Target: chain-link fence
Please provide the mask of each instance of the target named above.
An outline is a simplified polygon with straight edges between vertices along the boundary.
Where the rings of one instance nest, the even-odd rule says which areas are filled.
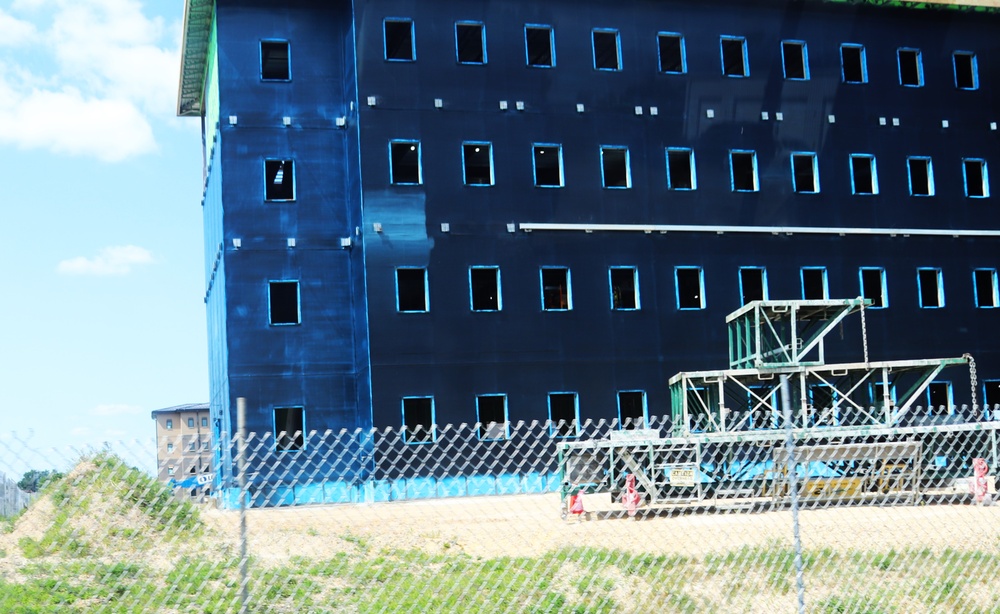
[[[18,514],[30,504],[32,498],[31,493],[26,492],[21,489],[16,481],[9,478],[2,472],[0,472],[0,517],[9,517]]]
[[[1000,608],[1000,505],[992,505],[1000,422],[944,422],[891,429],[833,428],[762,430],[671,439],[666,428],[622,429],[615,423],[465,425],[436,427],[426,432],[398,430],[249,435],[233,438],[232,456],[245,472],[217,472],[207,503],[192,502],[187,488],[173,489],[151,478],[156,463],[154,442],[133,442],[70,450],[42,449],[16,437],[0,438],[0,469],[11,475],[28,469],[65,471],[65,476],[49,482],[28,509],[0,522],[0,612],[990,612]]]

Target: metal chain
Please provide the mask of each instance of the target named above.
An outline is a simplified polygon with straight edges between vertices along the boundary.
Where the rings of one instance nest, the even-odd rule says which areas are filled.
[[[860,303],[861,307],[860,311],[863,341],[864,361],[865,365],[869,364],[868,344],[866,323],[865,310],[865,300],[863,296],[859,296]]]
[[[965,353],[962,357],[967,359],[969,363],[970,382],[971,390],[971,398],[973,413],[978,409],[977,392],[977,372],[975,360],[971,354]]]

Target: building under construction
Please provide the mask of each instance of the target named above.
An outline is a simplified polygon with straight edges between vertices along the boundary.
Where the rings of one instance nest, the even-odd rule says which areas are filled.
[[[817,301],[860,296],[868,301],[866,349],[881,361],[914,361],[919,393],[903,408],[897,375],[865,362],[871,373],[858,386],[821,366],[848,362],[862,350],[859,318],[848,318],[823,333],[855,341],[827,349],[795,394],[819,410],[795,417],[803,424],[843,426],[873,419],[925,420],[916,408],[973,406],[967,373],[926,371],[919,357],[973,355],[979,368],[977,421],[992,417],[981,407],[1000,403],[1000,355],[993,335],[999,321],[1000,209],[990,180],[1000,134],[1000,14],[984,6],[808,0],[623,0],[358,0],[186,0],[178,115],[199,118],[203,127],[205,280],[213,441],[224,443],[234,432],[236,398],[246,398],[248,431],[279,434],[252,461],[274,476],[297,475],[312,454],[306,433],[375,428],[401,429],[403,454],[435,444],[441,424],[482,423],[482,441],[505,440],[513,422],[549,421],[552,440],[573,440],[587,420],[613,420],[625,427],[663,426],[663,435],[685,427],[733,432],[766,426],[767,382],[669,380],[677,372],[717,368],[730,340],[720,322],[743,307],[729,336],[749,335],[738,323],[759,315],[753,301]],[[213,445],[216,487],[232,485],[233,461],[229,445]],[[368,480],[367,460],[325,472],[353,485]],[[752,389],[753,407],[721,401],[735,387]],[[736,343],[733,370],[766,350]],[[264,493],[286,489],[283,477],[262,478],[250,487]],[[365,439],[358,439],[359,459],[377,453]],[[822,351],[807,342],[789,353]],[[884,406],[877,417],[857,407]]]

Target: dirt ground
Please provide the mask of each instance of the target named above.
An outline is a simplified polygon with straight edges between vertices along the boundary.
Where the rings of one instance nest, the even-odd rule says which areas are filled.
[[[250,549],[258,559],[278,563],[296,555],[322,558],[361,547],[368,549],[421,549],[428,552],[465,553],[474,557],[531,556],[566,547],[593,547],[630,552],[698,556],[711,552],[728,552],[743,546],[792,545],[793,517],[789,510],[750,512],[708,513],[680,508],[642,513],[632,520],[608,502],[608,495],[585,495],[585,508],[608,510],[591,515],[591,520],[561,519],[559,495],[547,494],[396,502],[364,505],[346,505],[250,510],[246,513]],[[800,537],[804,548],[877,551],[909,548],[941,550],[950,548],[1000,553],[1000,505],[950,504],[946,505],[844,506],[800,512]],[[239,512],[206,509],[203,516],[207,524],[226,537],[239,535]]]

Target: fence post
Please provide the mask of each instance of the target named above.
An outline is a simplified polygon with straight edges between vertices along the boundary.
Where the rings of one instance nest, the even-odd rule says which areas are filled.
[[[795,446],[792,422],[792,415],[788,375],[781,375],[781,402],[786,433],[786,472],[788,476],[793,524],[793,531],[798,607],[799,614],[805,614],[805,595],[802,558],[799,521],[798,493],[795,453]]]
[[[242,397],[237,397],[237,463],[239,494],[240,518],[240,560],[239,564],[240,582],[240,614],[248,614],[249,607],[247,537],[246,464],[246,399]]]

